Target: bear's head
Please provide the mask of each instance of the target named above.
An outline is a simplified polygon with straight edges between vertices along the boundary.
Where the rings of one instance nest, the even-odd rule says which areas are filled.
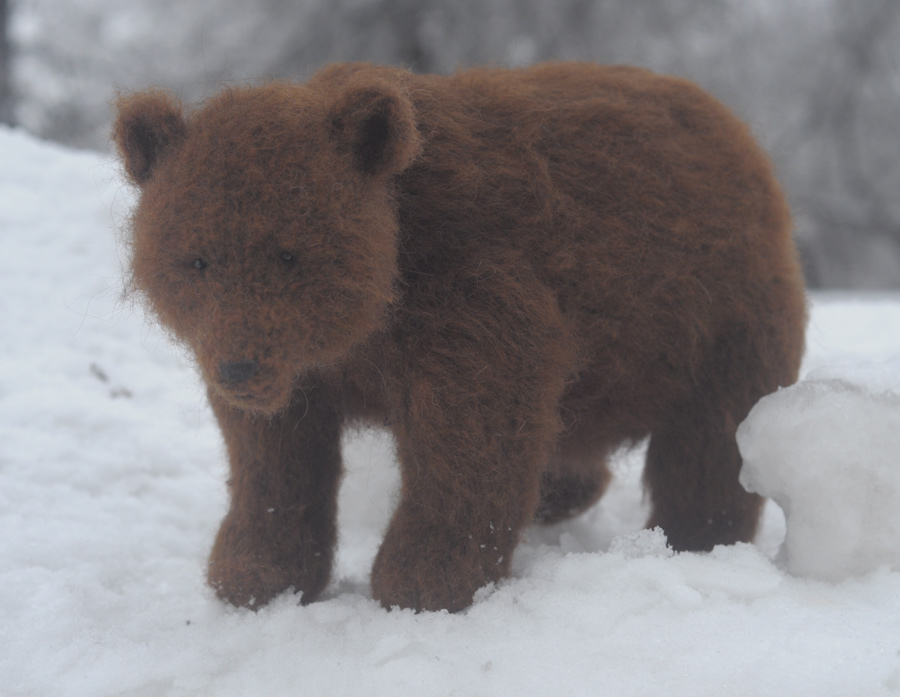
[[[396,288],[398,235],[393,187],[394,176],[410,165],[421,149],[413,107],[399,86],[379,79],[346,79],[335,85],[274,83],[263,86],[228,89],[188,116],[178,100],[161,91],[146,91],[119,99],[113,136],[128,176],[141,193],[132,217],[130,231],[132,283],[166,327],[193,350],[209,388],[235,407],[266,413],[276,412],[289,404],[296,379],[307,371],[332,365],[385,325]]]

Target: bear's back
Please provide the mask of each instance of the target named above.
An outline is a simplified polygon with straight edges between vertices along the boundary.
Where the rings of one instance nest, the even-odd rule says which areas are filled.
[[[520,263],[523,273],[549,287],[586,355],[601,349],[607,364],[596,367],[629,389],[656,389],[665,382],[687,384],[728,327],[758,327],[758,314],[783,310],[786,315],[802,314],[802,281],[790,233],[790,215],[767,158],[746,127],[721,104],[690,82],[634,68],[570,64],[549,64],[521,70],[476,69],[447,77],[425,76],[412,78],[410,93],[418,115],[424,146],[422,156],[400,178],[399,212],[404,268],[415,270],[409,285],[440,284],[444,272],[460,277],[460,268],[483,269],[500,258],[504,267]]]

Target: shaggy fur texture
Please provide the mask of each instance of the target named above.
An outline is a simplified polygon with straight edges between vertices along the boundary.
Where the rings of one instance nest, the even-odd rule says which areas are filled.
[[[739,486],[735,429],[758,398],[796,379],[803,347],[806,304],[786,207],[768,161],[744,126],[712,98],[688,82],[630,68],[552,63],[524,70],[471,70],[448,77],[418,76],[396,69],[356,64],[330,66],[302,85],[280,83],[226,90],[189,114],[168,94],[152,91],[121,98],[114,133],[125,169],[142,194],[132,220],[133,282],[163,323],[194,351],[229,450],[232,504],[212,549],[208,578],[222,599],[254,608],[291,587],[308,603],[327,585],[332,561],[342,428],[363,419],[392,428],[402,469],[402,494],[371,572],[372,593],[387,607],[458,611],[470,604],[476,589],[506,576],[520,532],[533,521],[559,521],[593,505],[608,482],[605,458],[618,445],[651,435],[645,477],[652,504],[651,526],[661,525],[676,550],[700,550],[753,537],[762,501]]]

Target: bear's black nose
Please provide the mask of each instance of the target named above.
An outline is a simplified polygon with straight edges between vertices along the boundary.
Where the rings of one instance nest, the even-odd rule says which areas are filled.
[[[244,361],[224,362],[219,365],[219,371],[222,381],[229,383],[240,383],[247,380],[259,372],[259,366],[256,361],[250,360]]]

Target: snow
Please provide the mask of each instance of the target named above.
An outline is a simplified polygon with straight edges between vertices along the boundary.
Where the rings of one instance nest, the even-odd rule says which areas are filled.
[[[341,496],[341,538],[332,584],[321,601],[303,608],[286,595],[256,613],[222,605],[203,583],[205,558],[226,504],[224,450],[189,358],[121,294],[123,250],[114,233],[132,200],[109,156],[64,150],[8,129],[0,131],[0,573],[0,693],[13,697],[78,696],[384,695],[394,697],[534,695],[875,697],[900,694],[900,575],[881,546],[897,517],[863,517],[853,542],[874,548],[875,558],[835,563],[854,574],[840,582],[800,576],[793,545],[779,558],[786,522],[777,505],[768,503],[757,543],[718,548],[707,554],[673,554],[660,531],[641,530],[646,511],[639,487],[641,450],[621,452],[614,462],[616,481],[602,503],[575,521],[529,532],[514,559],[511,578],[480,592],[473,607],[460,615],[386,612],[369,596],[368,570],[394,503],[397,479],[390,442],[374,431],[349,435],[346,441],[348,472]],[[900,353],[900,296],[818,295],[813,300],[806,384],[773,396],[746,428],[768,434],[749,438],[751,460],[793,461],[785,481],[772,485],[780,497],[810,463],[842,477],[851,500],[872,510],[873,492],[897,484],[887,463],[898,447],[883,424],[897,419],[896,402],[875,393],[894,379],[881,363]],[[814,478],[806,515],[792,489],[788,522],[846,506],[820,478]],[[816,529],[797,549],[815,551],[838,540]],[[828,435],[836,444],[835,456],[805,452]],[[860,466],[862,484],[845,473]],[[883,442],[865,435],[876,425]],[[865,483],[883,476],[885,486]]]
[[[786,535],[783,551],[784,562],[790,573],[835,581],[872,571],[884,565],[900,572],[900,364],[900,359],[886,362],[828,366],[812,372],[803,382],[761,399],[738,431],[738,442],[744,459],[741,480],[746,488],[771,498],[783,509],[786,517]]]

